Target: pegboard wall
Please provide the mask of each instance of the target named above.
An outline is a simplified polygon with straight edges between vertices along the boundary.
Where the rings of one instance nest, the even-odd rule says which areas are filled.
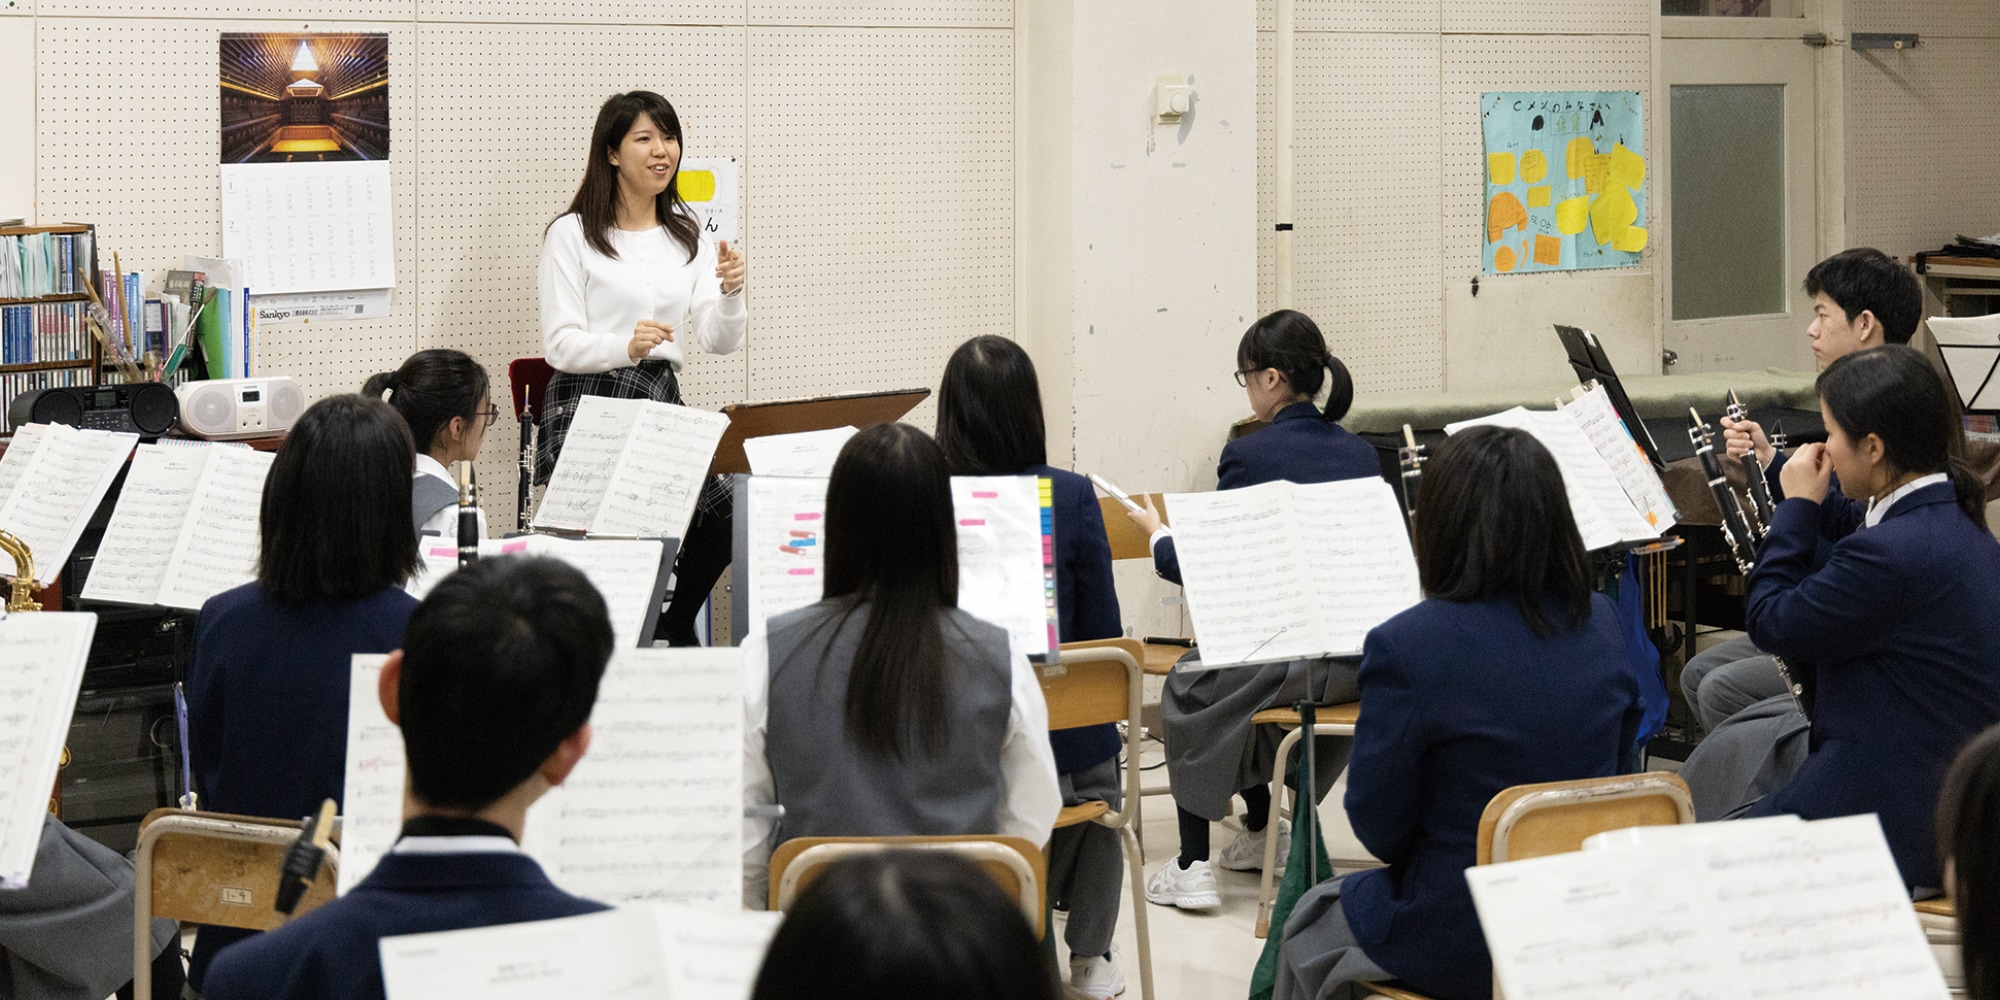
[[[751,330],[746,350],[723,357],[692,354],[682,389],[691,405],[856,390],[933,386],[949,349],[972,334],[1013,332],[1014,45],[1012,0],[883,3],[858,0],[555,0],[356,0],[336,5],[297,0],[206,0],[199,12],[158,0],[30,0],[0,0],[0,14],[32,20],[36,42],[35,218],[91,221],[125,267],[160,275],[187,255],[220,253],[217,39],[224,32],[387,32],[397,282],[393,315],[379,320],[260,330],[259,371],[294,375],[312,398],[350,390],[422,347],[459,347],[485,364],[503,413],[478,461],[487,506],[504,525],[512,520],[518,426],[508,405],[507,361],[540,353],[537,275],[542,228],[566,207],[581,178],[594,111],[610,93],[642,87],[666,94],[682,117],[687,155],[736,157],[744,250],[749,261]]]

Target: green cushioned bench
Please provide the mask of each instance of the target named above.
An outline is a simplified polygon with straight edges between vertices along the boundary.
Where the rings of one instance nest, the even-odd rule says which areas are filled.
[[[1712,421],[1721,414],[1727,392],[1733,388],[1748,409],[1775,407],[1817,410],[1812,374],[1769,369],[1761,371],[1716,372],[1684,375],[1637,375],[1620,378],[1642,420],[1684,417],[1691,405]],[[1558,397],[1566,399],[1574,383],[1508,389],[1453,392],[1359,394],[1342,425],[1354,433],[1396,433],[1405,423],[1418,430],[1435,430],[1458,421],[1485,416],[1518,405],[1534,409],[1551,409]]]

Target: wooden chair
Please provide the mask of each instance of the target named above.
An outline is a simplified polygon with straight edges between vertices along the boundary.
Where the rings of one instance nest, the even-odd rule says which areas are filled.
[[[1140,728],[1138,721],[1143,693],[1142,642],[1129,638],[1062,645],[1058,663],[1039,667],[1051,730],[1126,722],[1123,810],[1113,812],[1107,802],[1100,800],[1062,808],[1054,825],[1056,829],[1091,822],[1117,830],[1122,838],[1129,870],[1143,1000],[1152,1000],[1154,993],[1147,906],[1143,896],[1143,846],[1137,835],[1142,797],[1140,782]]]
[[[1099,501],[1113,560],[1145,559],[1150,563],[1152,556],[1149,538],[1130,521],[1123,506],[1115,498],[1101,497]],[[1168,674],[1177,660],[1188,652],[1188,647],[1168,644],[1143,644],[1141,663],[1146,673],[1160,675]],[[1145,494],[1162,514],[1163,524],[1168,522],[1163,494]]]
[[[318,876],[289,917],[274,908],[285,854],[299,834],[300,822],[166,808],[154,810],[142,820],[136,855],[133,970],[135,996],[151,995],[151,920],[159,917],[200,924],[263,931],[274,929],[334,898],[338,879],[338,849],[330,846]]]
[[[1686,782],[1670,772],[1647,773],[1516,786],[1504,790],[1491,799],[1482,814],[1477,837],[1476,863],[1480,865],[1516,861],[1579,850],[1584,840],[1598,833],[1635,826],[1675,825],[1696,822]],[[1356,984],[1374,995],[1400,1000],[1428,1000],[1422,995],[1391,984]],[[1496,978],[1493,1000],[1502,1000]]]
[[[1277,725],[1288,731],[1278,747],[1271,787],[1271,801],[1266,830],[1276,830],[1281,819],[1296,810],[1296,798],[1293,811],[1282,808],[1287,787],[1285,781],[1290,755],[1301,739],[1302,718],[1296,709],[1272,707],[1252,716],[1253,725]],[[1263,868],[1260,881],[1259,909],[1254,934],[1260,938],[1267,937],[1275,904],[1279,837],[1267,835]],[[1358,719],[1359,702],[1320,707],[1315,714],[1314,737],[1353,737]],[[1370,859],[1333,859],[1338,867],[1376,867],[1380,863]]]
[[[1954,996],[1966,995],[1961,951],[1962,945],[1962,934],[1952,900],[1945,898],[1917,901],[1914,907],[1950,992]]]
[[[980,866],[1017,904],[1040,940],[1045,932],[1046,860],[1039,846],[1023,838],[999,835],[957,836],[803,837],[785,841],[774,850],[769,863],[769,909],[780,912],[788,910],[797,896],[833,862],[863,853],[892,849],[950,851]]]

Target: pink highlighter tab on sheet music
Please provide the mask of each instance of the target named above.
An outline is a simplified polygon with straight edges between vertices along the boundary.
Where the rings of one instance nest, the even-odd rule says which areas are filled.
[[[797,513],[793,516],[795,521],[814,521],[822,519],[823,514],[815,512],[805,512],[801,513]]]
[[[815,574],[815,569],[808,567],[802,567],[800,568],[792,568],[787,571],[788,575],[795,576],[810,576]]]
[[[986,522],[984,519],[974,518],[961,519],[958,523],[961,527],[968,527],[985,526]]]
[[[529,544],[525,541],[516,541],[501,544],[501,554],[519,554],[527,551]]]
[[[976,499],[997,499],[999,495],[997,491],[974,491],[971,496]]]

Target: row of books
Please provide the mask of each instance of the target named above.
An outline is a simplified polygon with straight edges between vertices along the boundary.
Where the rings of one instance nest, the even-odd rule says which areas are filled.
[[[0,298],[26,298],[83,292],[77,280],[78,272],[97,273],[93,233],[73,234],[40,233],[0,236]]]
[[[16,396],[22,393],[45,388],[93,385],[92,374],[87,368],[76,368],[0,374],[0,433],[11,435],[17,429],[7,417],[6,410]]]
[[[8,365],[66,361],[84,361],[91,357],[92,335],[86,325],[86,304],[80,300],[0,306],[0,365]]]

